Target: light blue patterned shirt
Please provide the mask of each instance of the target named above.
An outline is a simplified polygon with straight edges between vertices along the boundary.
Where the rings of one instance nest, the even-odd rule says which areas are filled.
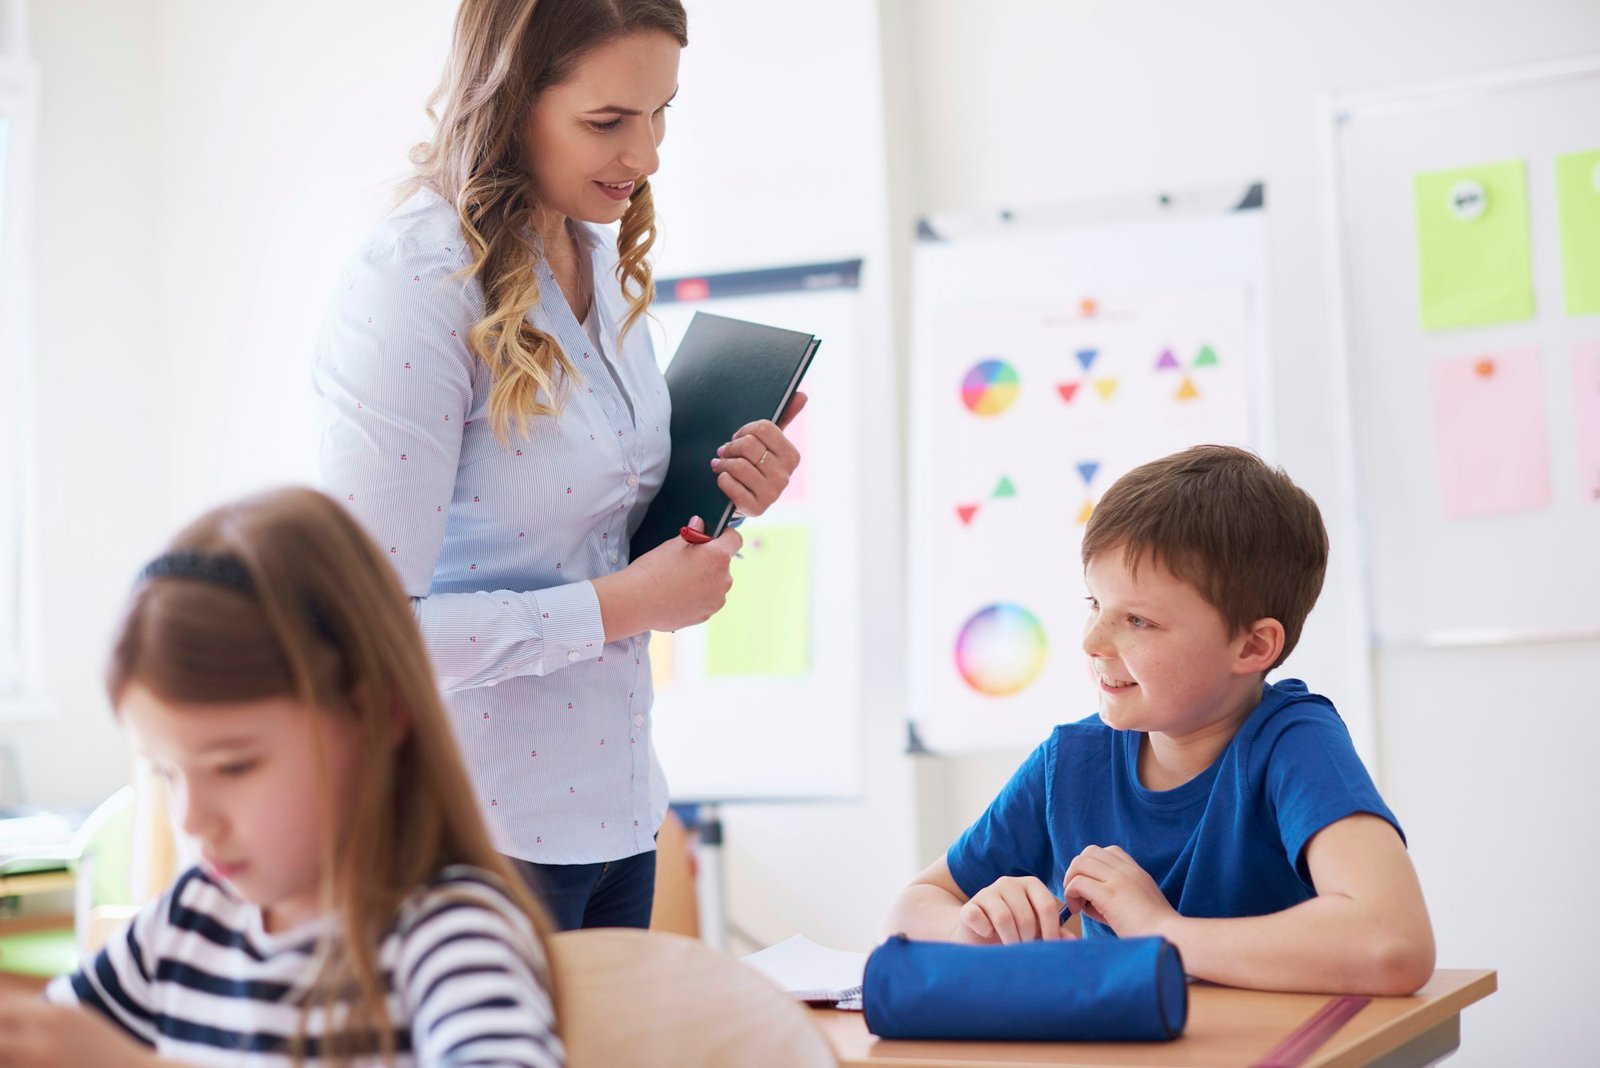
[[[666,784],[651,742],[652,685],[646,635],[606,644],[593,579],[627,566],[629,536],[664,478],[669,456],[670,403],[644,323],[616,339],[628,307],[615,278],[615,239],[604,227],[576,226],[589,261],[603,351],[597,351],[543,261],[539,265],[541,299],[529,320],[555,337],[580,371],[558,418],[541,417],[503,446],[487,419],[490,372],[466,347],[467,330],[483,313],[478,281],[457,274],[470,262],[454,208],[435,194],[421,191],[375,230],[349,267],[319,343],[313,376],[321,410],[321,488],[347,505],[393,561],[413,604],[486,819],[502,852],[539,863],[594,863],[648,851],[666,808]]]

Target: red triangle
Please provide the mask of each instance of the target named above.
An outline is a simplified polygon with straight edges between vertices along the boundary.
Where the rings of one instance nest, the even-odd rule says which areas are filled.
[[[975,504],[971,505],[959,505],[956,509],[961,520],[964,525],[969,525],[976,514],[978,510],[979,506]]]
[[[1070,403],[1073,399],[1080,383],[1062,383],[1057,385],[1058,391],[1064,401]]]

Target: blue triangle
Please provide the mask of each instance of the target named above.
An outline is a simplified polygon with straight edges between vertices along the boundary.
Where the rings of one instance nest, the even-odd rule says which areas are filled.
[[[1098,461],[1087,461],[1078,464],[1077,468],[1085,484],[1088,485],[1093,479],[1100,465]]]
[[[1078,350],[1075,354],[1083,369],[1087,372],[1098,355],[1098,349],[1089,348]]]

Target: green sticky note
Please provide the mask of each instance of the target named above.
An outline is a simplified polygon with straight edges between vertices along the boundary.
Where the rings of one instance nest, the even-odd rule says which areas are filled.
[[[1571,315],[1600,315],[1600,149],[1557,156],[1555,163],[1566,311]]]
[[[1425,329],[1436,330],[1528,319],[1535,315],[1525,169],[1521,160],[1417,175],[1414,184],[1422,321]]]
[[[732,562],[733,587],[723,608],[707,623],[707,673],[711,676],[800,676],[809,673],[811,658],[812,598],[812,535],[809,526],[761,526],[746,534],[741,558]]]

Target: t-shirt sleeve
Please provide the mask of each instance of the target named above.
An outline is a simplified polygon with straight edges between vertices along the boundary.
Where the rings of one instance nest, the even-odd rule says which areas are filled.
[[[125,929],[113,935],[96,955],[77,971],[52,980],[45,992],[45,998],[54,1004],[79,1007],[99,1013],[140,1044],[153,1047],[158,1037],[150,963],[159,957],[156,945],[164,920],[172,905],[172,892],[141,910]]]
[[[1312,882],[1304,857],[1305,846],[1321,829],[1355,814],[1374,814],[1391,824],[1404,840],[1404,832],[1387,806],[1355,750],[1347,729],[1331,709],[1280,712],[1268,737],[1262,739],[1266,756],[1265,789],[1287,857],[1292,859],[1300,876],[1309,886]]]
[[[1056,739],[1054,734],[1025,760],[979,819],[966,830],[948,850],[945,858],[954,881],[969,898],[1003,876],[1034,876],[1049,884],[1052,875],[1053,857],[1048,830],[1050,772],[1055,763]]]
[[[444,1068],[491,1066],[505,1068],[561,1068],[566,1058],[556,1031],[553,1002],[539,975],[545,960],[528,922],[498,890],[457,885],[425,902],[405,934],[399,969],[417,1063]]]

